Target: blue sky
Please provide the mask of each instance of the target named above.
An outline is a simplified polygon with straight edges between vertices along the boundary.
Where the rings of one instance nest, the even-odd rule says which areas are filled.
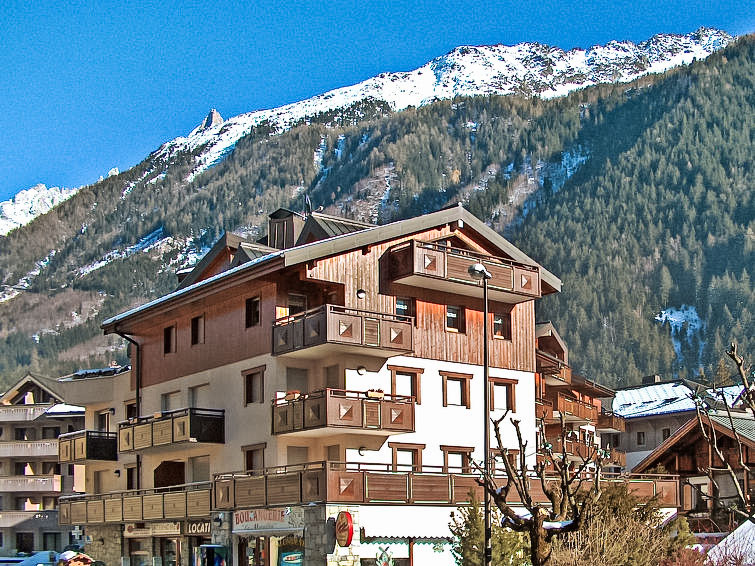
[[[71,187],[92,182],[115,166],[123,170],[136,164],[165,141],[189,132],[213,106],[225,117],[300,100],[337,87],[356,83],[381,72],[411,70],[459,45],[536,41],[569,49],[620,39],[641,41],[656,33],[688,33],[702,26],[717,27],[736,35],[755,31],[755,17],[748,2],[740,0],[670,2],[641,0],[516,2],[402,1],[277,2],[254,0],[236,2],[158,1],[105,2],[5,0],[0,7],[0,94],[0,201],[36,183]]]

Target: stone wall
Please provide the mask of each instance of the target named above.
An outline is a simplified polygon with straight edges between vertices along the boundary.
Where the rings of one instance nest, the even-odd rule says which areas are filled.
[[[120,524],[114,525],[86,526],[86,535],[91,537],[92,542],[85,545],[84,552],[96,560],[104,561],[107,566],[116,566],[120,565],[123,554],[121,533],[122,528]]]

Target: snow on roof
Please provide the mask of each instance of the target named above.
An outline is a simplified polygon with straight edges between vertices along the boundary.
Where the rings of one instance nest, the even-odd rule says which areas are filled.
[[[85,414],[85,408],[81,406],[72,405],[64,403],[59,403],[54,405],[45,411],[45,414],[49,415],[54,414],[67,414],[78,413]]]
[[[680,381],[658,383],[636,388],[617,390],[613,402],[612,408],[614,413],[625,418],[632,418],[650,416],[695,410],[694,391],[687,385]],[[722,389],[729,405],[734,403],[742,390],[742,386],[730,386]],[[712,395],[712,390],[708,388],[707,393]]]
[[[755,556],[755,524],[751,521],[744,521],[741,525],[727,536],[715,546],[708,551],[707,556],[710,563],[742,564],[749,565],[755,564],[755,560],[751,557]],[[746,562],[735,562],[735,558],[747,558]]]

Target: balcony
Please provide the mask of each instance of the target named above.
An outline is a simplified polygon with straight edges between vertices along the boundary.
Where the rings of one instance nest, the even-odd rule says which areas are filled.
[[[353,309],[335,305],[327,304],[320,307],[275,321],[273,329],[273,354],[295,358],[318,357],[331,354],[357,354],[381,357],[388,357],[413,351],[413,318],[404,316]]]
[[[33,524],[33,528],[43,530],[50,530],[55,531],[58,527],[58,509],[50,509],[48,510],[18,511],[4,511],[0,512],[0,529],[11,528],[23,525],[24,526]]]
[[[468,274],[468,267],[477,262],[482,262],[493,277],[488,281],[489,298],[494,301],[509,303],[521,303],[541,296],[540,277],[540,268],[497,257],[432,243],[413,240],[394,246],[387,250],[385,264],[387,279],[393,282],[415,287],[424,290],[428,289],[453,294],[482,298],[482,286]]]
[[[31,404],[27,405],[0,405],[0,422],[22,422],[33,421],[39,417],[53,405],[51,404]]]
[[[156,413],[152,416],[142,417],[119,423],[118,438],[118,452],[131,452],[153,448],[163,448],[180,447],[188,443],[225,443],[224,423],[225,411],[221,409],[185,408],[162,413]]]
[[[28,441],[14,441],[0,442],[0,458],[36,458],[49,457],[56,458],[58,455],[58,439],[48,439],[50,440]]]
[[[63,463],[83,463],[89,460],[112,461],[117,461],[117,440],[118,436],[116,433],[88,430],[83,430],[64,434],[59,437],[59,447],[58,462]]]
[[[626,452],[613,448],[611,448],[609,462],[606,466],[615,466],[623,468],[627,467],[626,466]]]
[[[605,433],[618,433],[625,432],[626,428],[625,418],[612,412],[602,412],[600,413],[595,427],[597,431]]]
[[[350,504],[389,503],[396,504],[455,505],[468,503],[470,490],[474,491],[478,500],[482,497],[482,491],[476,480],[477,474],[428,466],[413,471],[392,471],[390,464],[378,464],[323,462],[314,462],[254,471],[217,474],[213,480],[214,509],[219,510],[270,507],[324,502]],[[626,482],[631,491],[641,497],[650,497],[658,493],[662,506],[679,507],[678,476],[607,476],[605,482]],[[549,502],[540,487],[539,480],[533,477],[530,484],[533,500],[543,503]],[[517,493],[512,489],[509,503],[519,503]]]
[[[48,493],[52,494],[61,492],[62,483],[60,475],[23,475],[19,476],[8,476],[0,477],[0,492],[19,493]]]
[[[370,393],[335,389],[327,389],[290,399],[278,399],[273,401],[272,414],[272,434],[289,434],[294,433],[300,436],[320,436],[352,430],[362,433],[386,436],[397,433],[414,432],[414,398],[400,395],[384,395],[380,398],[367,398]]]
[[[174,521],[196,518],[210,518],[211,485],[209,481],[168,487],[144,490],[133,490],[94,495],[72,496],[64,496],[59,499],[59,524],[64,525],[77,525],[165,520]]]
[[[538,349],[536,353],[537,372],[541,374],[546,385],[552,386],[567,385],[571,383],[572,371],[570,367],[562,360],[548,353]]]
[[[560,393],[553,400],[553,405],[554,411],[564,416],[564,421],[570,423],[584,423],[596,421],[598,417],[598,410],[596,406],[579,400],[573,397]]]
[[[563,443],[561,437],[547,440],[552,445],[552,449],[554,456],[558,456],[564,453],[562,448],[565,447],[565,452],[568,460],[582,462],[583,460],[592,458],[595,453],[596,445],[589,445],[577,440],[567,440]]]

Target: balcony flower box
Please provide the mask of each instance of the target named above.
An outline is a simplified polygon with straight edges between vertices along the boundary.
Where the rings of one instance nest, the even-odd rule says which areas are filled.
[[[299,399],[301,395],[301,392],[297,390],[290,390],[292,391],[287,391],[285,395],[285,400],[288,401],[293,401]]]
[[[381,400],[383,399],[385,394],[382,390],[367,390],[366,393],[367,398],[372,399],[376,399]]]

